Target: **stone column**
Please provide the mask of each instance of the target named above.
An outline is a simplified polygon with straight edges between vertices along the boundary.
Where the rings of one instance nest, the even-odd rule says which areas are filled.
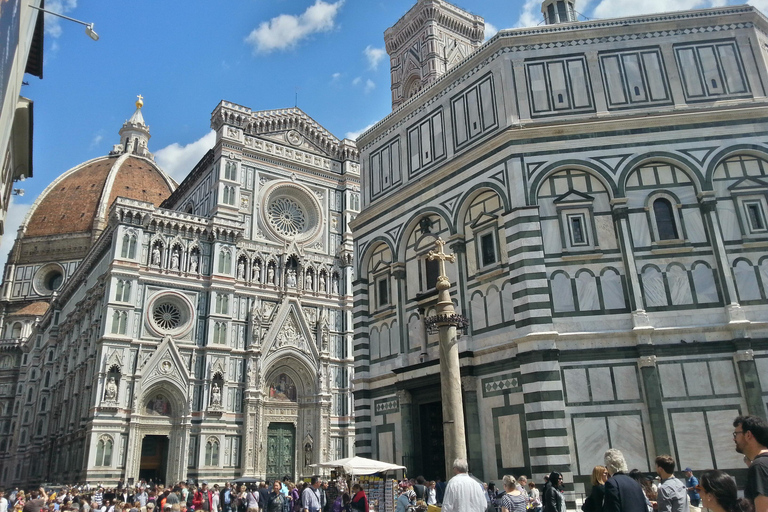
[[[640,345],[640,352],[641,356],[638,361],[645,391],[646,402],[654,445],[655,453],[659,454],[672,453],[669,441],[668,431],[665,414],[662,401],[662,394],[658,369],[656,363],[656,356],[651,354],[652,347],[648,345]]]
[[[436,326],[439,332],[439,349],[443,423],[446,475],[452,474],[453,461],[458,458],[467,459],[467,452],[465,435],[463,406],[461,392],[460,368],[458,350],[457,325],[463,325],[463,319],[456,315],[449,292],[451,285],[445,270],[445,260],[455,262],[455,256],[445,254],[444,249],[445,242],[439,237],[435,242],[438,251],[430,251],[428,255],[430,260],[438,259],[440,267],[440,273],[436,286],[438,293],[437,314],[429,319],[431,324]]]
[[[473,376],[461,377],[463,392],[463,398],[466,417],[466,425],[468,449],[468,460],[471,473],[481,480],[485,481],[483,463],[483,441],[480,429],[480,417],[477,390],[477,378]]]
[[[754,358],[754,355],[749,339],[734,340],[736,351],[734,355],[744,387],[745,399],[747,405],[748,413],[762,418],[766,418],[766,408],[763,400],[762,391]]]
[[[414,432],[413,423],[413,408],[412,397],[409,391],[405,390],[398,390],[397,393],[401,419],[400,423],[401,427],[401,433],[400,446],[402,453],[402,459],[400,463],[412,472],[415,467],[414,447],[413,436]]]
[[[633,317],[641,317],[645,315],[644,306],[636,263],[634,257],[633,246],[630,234],[628,219],[627,198],[617,198],[611,201],[612,211],[612,215],[617,233],[619,245],[624,263],[628,290],[628,294],[630,302],[629,307],[633,313]]]

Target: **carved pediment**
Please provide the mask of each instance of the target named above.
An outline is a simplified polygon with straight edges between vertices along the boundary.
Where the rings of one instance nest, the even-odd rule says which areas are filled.
[[[556,198],[553,202],[558,205],[576,203],[594,202],[594,197],[585,193],[572,189]]]
[[[737,180],[735,183],[728,187],[732,192],[754,191],[768,189],[768,182],[757,178],[749,177],[748,177]]]
[[[186,390],[189,382],[190,376],[183,359],[171,337],[165,337],[161,343],[140,371],[140,385],[142,389],[146,389],[155,383],[162,380],[173,382],[182,390]]]
[[[315,362],[319,360],[319,355],[315,342],[314,330],[309,324],[302,311],[299,303],[294,298],[284,302],[278,310],[271,328],[266,335],[264,343],[264,353],[270,354],[283,350],[298,351],[306,355]]]

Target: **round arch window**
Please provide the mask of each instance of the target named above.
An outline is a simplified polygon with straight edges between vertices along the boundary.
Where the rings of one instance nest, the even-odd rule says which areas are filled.
[[[35,274],[33,281],[33,286],[36,292],[40,295],[49,295],[60,288],[62,286],[64,279],[64,270],[58,263],[50,263],[40,268]]]
[[[284,182],[275,184],[265,190],[263,203],[263,217],[268,228],[276,237],[285,240],[300,242],[306,242],[311,240],[319,234],[321,226],[322,216],[319,202],[309,190],[297,184]]]
[[[188,334],[192,328],[193,324],[193,306],[185,296],[179,293],[173,292],[165,292],[157,295],[150,300],[146,315],[147,324],[152,332],[159,336],[170,336],[179,337]]]

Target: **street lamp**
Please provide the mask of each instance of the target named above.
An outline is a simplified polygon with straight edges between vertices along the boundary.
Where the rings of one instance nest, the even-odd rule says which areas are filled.
[[[94,24],[92,23],[88,23],[66,16],[62,14],[47,10],[41,8],[33,5],[28,6],[32,8],[47,14],[50,14],[71,21],[84,25],[86,34],[94,41],[98,41],[99,37],[97,33],[93,30]]]

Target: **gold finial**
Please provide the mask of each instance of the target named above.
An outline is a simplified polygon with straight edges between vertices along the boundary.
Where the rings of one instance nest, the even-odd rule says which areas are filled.
[[[136,101],[136,105],[137,109],[141,109],[144,103],[143,102],[143,98],[142,94],[137,96],[138,100]]]

